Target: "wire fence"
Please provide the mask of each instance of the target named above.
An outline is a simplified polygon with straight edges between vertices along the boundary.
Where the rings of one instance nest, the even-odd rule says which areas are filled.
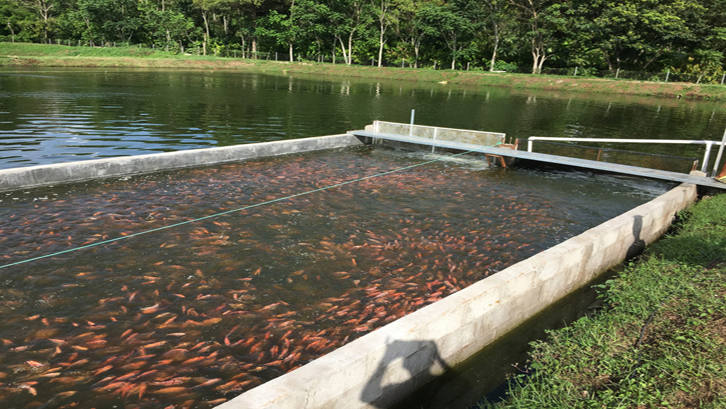
[[[541,74],[545,75],[566,76],[588,78],[602,78],[662,82],[678,82],[702,84],[716,84],[725,85],[726,75],[721,69],[717,72],[685,73],[667,70],[662,72],[624,70],[619,69],[605,70],[578,67],[562,68],[554,68],[542,67]],[[233,45],[212,44],[206,49],[206,54],[223,58],[234,58],[281,61],[310,62],[340,64],[346,63],[342,55],[330,53],[319,53],[309,54],[295,53],[291,58],[289,53],[273,51],[253,51],[237,44]],[[155,44],[134,44],[127,42],[87,41],[63,39],[49,39],[48,44],[82,47],[136,47],[154,50],[172,52],[188,55],[204,55],[204,48],[200,43],[186,48],[177,43]],[[441,70],[451,70],[451,61],[431,60],[414,61],[409,59],[400,58],[392,60],[384,60],[380,65],[386,67],[414,68]],[[531,74],[533,68],[504,63],[496,66],[493,72],[508,73]],[[478,64],[470,62],[459,62],[455,64],[455,70],[464,71],[489,71],[489,61]],[[354,56],[350,64],[360,66],[378,66],[377,58],[363,58]],[[11,42],[10,36],[0,36],[0,41]]]

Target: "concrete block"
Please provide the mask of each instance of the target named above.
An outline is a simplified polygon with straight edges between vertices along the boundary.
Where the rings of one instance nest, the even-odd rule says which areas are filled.
[[[332,149],[360,145],[360,140],[354,136],[347,134],[336,135],[252,144],[237,145],[228,147],[210,148],[125,157],[92,160],[59,164],[35,166],[0,170],[0,191],[8,191],[23,188],[29,188],[75,182],[94,179],[156,172],[166,170],[224,163],[250,159],[327,149]]]
[[[622,260],[635,242],[650,240],[668,227],[675,211],[685,208],[696,200],[696,186],[686,185],[675,189],[652,201],[531,258],[508,268],[450,296],[373,332],[301,368],[243,394],[221,408],[356,408],[385,407],[406,395],[446,367],[461,362],[551,304],[584,285],[597,275]],[[283,378],[296,378],[298,381],[277,381]],[[320,392],[314,388],[326,388]],[[291,391],[297,385],[299,389]]]

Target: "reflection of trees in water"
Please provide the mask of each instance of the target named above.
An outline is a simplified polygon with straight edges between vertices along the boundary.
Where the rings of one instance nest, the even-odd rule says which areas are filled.
[[[440,355],[437,347],[434,341],[426,340],[402,341],[397,340],[387,345],[386,351],[378,366],[363,389],[361,396],[361,401],[380,408],[388,407],[397,400],[402,398],[412,392],[423,383],[444,372],[448,371],[450,367]]]

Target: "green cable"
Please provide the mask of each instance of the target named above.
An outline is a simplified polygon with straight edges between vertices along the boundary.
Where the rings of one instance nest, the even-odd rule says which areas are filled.
[[[261,206],[278,202],[322,191],[354,183],[373,178],[378,177],[417,167],[443,160],[443,157],[433,160],[364,177],[296,194],[255,204],[191,220],[173,224],[128,235],[61,251],[0,266],[0,269],[5,268],[60,255],[84,249],[135,237],[142,235],[167,229],[200,221]],[[455,157],[476,151],[465,151],[449,157]]]

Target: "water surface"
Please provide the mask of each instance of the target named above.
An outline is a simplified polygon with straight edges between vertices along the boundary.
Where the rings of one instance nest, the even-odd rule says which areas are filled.
[[[504,132],[515,139],[531,136],[561,136],[650,139],[720,139],[726,124],[726,116],[718,104],[613,96],[526,91],[481,87],[462,87],[442,84],[301,76],[225,71],[191,71],[128,69],[26,69],[20,71],[0,68],[0,169],[99,158],[337,134],[364,127],[375,119],[408,123],[411,109],[416,109],[416,123],[436,126]],[[703,148],[647,147],[635,145],[627,149],[701,157]]]
[[[36,402],[53,407],[124,407],[161,408],[173,405],[206,409],[300,366],[360,336],[446,296],[663,193],[665,187],[611,176],[488,168],[483,158],[442,156],[360,147],[210,167],[0,194],[0,315],[0,398],[6,408],[29,408]]]

